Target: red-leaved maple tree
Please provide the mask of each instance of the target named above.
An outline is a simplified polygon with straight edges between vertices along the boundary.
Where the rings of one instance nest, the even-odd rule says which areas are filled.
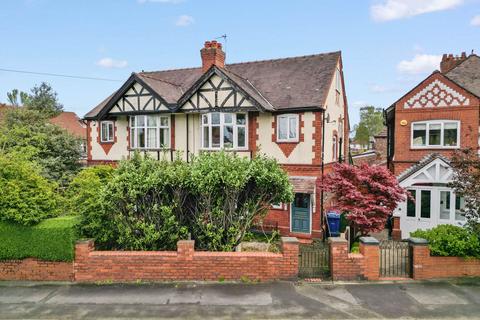
[[[373,165],[363,164],[358,167],[346,164],[335,164],[332,173],[326,175],[322,186],[324,191],[332,193],[336,201],[336,208],[346,213],[346,217],[354,226],[356,231],[360,232],[361,235],[366,235],[372,232],[377,232],[384,229],[387,219],[396,207],[398,203],[406,199],[406,190],[400,187],[396,178],[389,170],[383,167]]]

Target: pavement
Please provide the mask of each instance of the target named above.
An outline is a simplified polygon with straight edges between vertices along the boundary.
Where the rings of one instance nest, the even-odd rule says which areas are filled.
[[[38,283],[0,282],[0,319],[160,319],[164,318],[187,319],[363,319],[480,319],[480,280],[466,279],[461,281],[424,282],[350,283],[302,283],[286,282],[264,283],[176,283],[154,284],[78,284],[66,283],[58,284]]]

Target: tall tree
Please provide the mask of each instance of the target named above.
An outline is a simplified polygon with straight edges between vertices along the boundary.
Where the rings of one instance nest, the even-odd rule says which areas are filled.
[[[363,145],[368,145],[370,137],[375,135],[379,133],[383,129],[384,125],[383,118],[383,113],[381,108],[376,108],[373,106],[365,106],[360,109],[360,120],[359,124],[355,126],[355,141]]]
[[[44,176],[63,185],[67,184],[71,177],[79,170],[80,166],[79,162],[82,153],[81,146],[81,140],[73,136],[57,126],[50,123],[44,113],[26,108],[13,108],[5,111],[0,130],[0,153],[12,154],[16,157],[34,161],[40,165]]]
[[[43,81],[40,85],[37,85],[31,89],[31,95],[30,93],[24,102],[24,105],[30,109],[38,111],[48,117],[53,117],[57,115],[63,111],[63,105],[58,102],[57,94],[49,84]]]
[[[17,89],[13,89],[12,91],[7,93],[8,102],[12,105],[16,107],[24,105],[28,98],[28,93],[21,91],[20,91]]]

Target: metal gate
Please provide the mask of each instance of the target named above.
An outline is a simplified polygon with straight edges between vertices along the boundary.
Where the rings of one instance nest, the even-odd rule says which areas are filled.
[[[304,278],[327,278],[330,276],[329,263],[329,247],[322,242],[316,242],[307,245],[302,243],[299,247],[299,277]]]
[[[408,242],[404,241],[382,240],[379,245],[380,253],[380,277],[404,278],[411,277],[411,255]]]

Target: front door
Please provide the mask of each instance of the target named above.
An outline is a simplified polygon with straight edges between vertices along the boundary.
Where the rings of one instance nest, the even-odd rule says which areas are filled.
[[[310,194],[302,193],[296,193],[295,198],[291,206],[291,232],[300,233],[310,233],[311,225],[310,198]]]

